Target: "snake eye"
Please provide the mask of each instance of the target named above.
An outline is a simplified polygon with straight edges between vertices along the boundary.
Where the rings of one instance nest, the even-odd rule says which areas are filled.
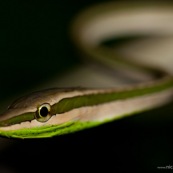
[[[46,103],[42,104],[42,105],[38,107],[36,114],[36,117],[37,121],[41,122],[45,122],[49,120],[51,117],[51,113],[50,115],[51,108],[50,104]]]

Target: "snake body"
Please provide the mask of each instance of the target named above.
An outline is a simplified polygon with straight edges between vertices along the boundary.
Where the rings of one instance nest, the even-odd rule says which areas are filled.
[[[42,138],[65,134],[96,126],[117,119],[161,106],[169,102],[173,99],[173,77],[168,71],[151,65],[147,66],[130,60],[117,53],[111,47],[104,44],[107,40],[134,37],[148,37],[155,38],[159,37],[168,38],[173,35],[173,12],[171,7],[166,4],[146,4],[137,3],[133,4],[129,3],[125,4],[107,3],[95,6],[85,10],[74,20],[71,30],[73,40],[79,50],[81,55],[91,61],[100,63],[112,69],[116,66],[122,69],[126,68],[146,74],[148,80],[141,83],[136,83],[131,85],[115,88],[101,88],[95,89],[89,88],[67,88],[63,89],[57,88],[49,89],[32,93],[16,100],[9,107],[0,117],[0,135],[8,137],[21,138]]]

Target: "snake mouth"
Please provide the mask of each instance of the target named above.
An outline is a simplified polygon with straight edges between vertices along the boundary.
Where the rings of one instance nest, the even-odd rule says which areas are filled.
[[[3,137],[14,138],[19,138],[23,139],[28,138],[45,138],[52,137],[58,135],[58,136],[61,135],[68,133],[70,133],[70,131],[71,127],[76,123],[74,122],[70,122],[66,123],[58,125],[48,125],[32,128],[25,128],[14,130],[0,130],[0,135],[5,136]]]
[[[85,129],[100,125],[105,122],[93,121],[88,121],[84,122],[80,121],[69,121],[69,122],[61,124],[62,125],[49,125],[37,127],[30,129],[32,128],[25,128],[16,130],[12,130],[6,131],[0,130],[0,135],[5,136],[3,137],[16,138],[26,139],[37,138],[46,138],[63,135],[65,134],[69,134],[75,132]]]

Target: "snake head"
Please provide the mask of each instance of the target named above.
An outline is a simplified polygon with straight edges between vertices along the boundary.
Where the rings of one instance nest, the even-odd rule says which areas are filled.
[[[77,111],[74,111],[69,114],[68,110],[70,109],[69,106],[68,101],[63,101],[65,98],[74,96],[80,92],[80,90],[72,89],[61,89],[53,88],[55,89],[50,89],[32,93],[18,99],[12,103],[4,113],[0,115],[0,135],[2,136],[18,138],[37,138],[50,137],[55,135],[67,133],[72,130],[71,127],[77,119],[78,113]]]

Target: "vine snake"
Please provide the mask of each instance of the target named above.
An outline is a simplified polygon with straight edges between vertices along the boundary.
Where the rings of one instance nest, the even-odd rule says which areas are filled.
[[[15,138],[43,138],[66,134],[95,126],[124,117],[161,106],[171,101],[173,97],[173,77],[164,69],[151,66],[147,66],[123,57],[104,44],[106,40],[110,40],[113,38],[126,38],[135,36],[154,37],[171,37],[173,34],[173,11],[171,7],[165,4],[139,3],[134,3],[118,4],[113,2],[94,6],[85,10],[77,17],[72,26],[72,37],[77,48],[80,48],[80,54],[85,57],[94,62],[98,62],[112,68],[116,65],[120,68],[125,69],[125,67],[151,76],[147,81],[117,88],[100,88],[96,89],[88,88],[64,88],[66,89],[57,88],[49,89],[32,93],[14,101],[0,117],[0,135]]]

